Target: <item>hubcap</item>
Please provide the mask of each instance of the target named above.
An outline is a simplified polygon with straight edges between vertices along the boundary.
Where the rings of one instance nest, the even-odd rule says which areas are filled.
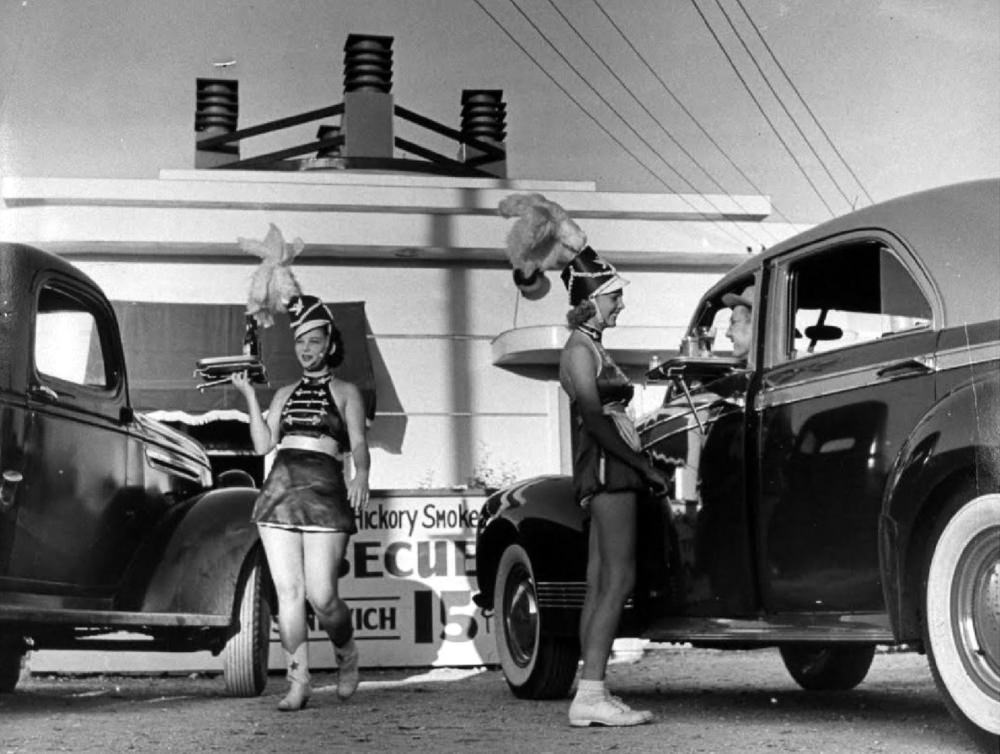
[[[989,693],[1000,694],[1000,526],[979,533],[969,544],[959,561],[952,587],[953,622],[959,651],[970,676]]]
[[[521,667],[525,667],[530,663],[535,653],[538,627],[538,612],[536,596],[528,574],[519,570],[513,577],[508,588],[509,592],[508,609],[504,617],[508,644],[512,658]]]

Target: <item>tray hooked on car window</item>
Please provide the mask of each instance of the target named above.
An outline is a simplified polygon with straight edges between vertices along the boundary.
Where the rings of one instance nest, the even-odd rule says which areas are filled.
[[[647,380],[651,382],[664,381],[671,383],[671,387],[679,389],[684,396],[700,431],[704,434],[704,429],[690,390],[692,385],[711,385],[711,391],[723,398],[736,391],[737,385],[728,385],[729,381],[724,379],[744,370],[746,366],[745,360],[735,357],[713,356],[677,356],[662,363],[647,372]]]

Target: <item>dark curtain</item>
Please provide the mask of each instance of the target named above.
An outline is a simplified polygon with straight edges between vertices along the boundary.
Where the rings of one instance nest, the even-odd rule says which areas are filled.
[[[246,308],[241,305],[186,304],[139,302],[112,302],[121,329],[132,407],[139,411],[182,411],[194,414],[226,409],[246,410],[242,397],[230,386],[212,387],[199,392],[194,372],[196,362],[205,357],[237,355],[241,352]],[[369,421],[375,417],[375,383],[369,346],[367,319],[363,302],[327,303],[342,334],[345,358],[336,371],[337,376],[356,384],[364,394]],[[297,380],[301,372],[294,354],[293,341],[286,316],[279,316],[274,326],[258,333],[262,360],[268,371],[269,387],[257,386],[261,406],[266,410],[276,388]]]

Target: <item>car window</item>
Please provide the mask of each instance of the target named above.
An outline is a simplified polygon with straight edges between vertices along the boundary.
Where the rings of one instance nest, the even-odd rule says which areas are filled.
[[[41,374],[80,385],[99,388],[108,388],[110,384],[106,358],[98,324],[98,316],[87,301],[52,287],[43,287],[40,293],[35,323],[34,346],[35,369]]]
[[[930,326],[931,308],[928,300],[905,267],[885,245],[873,242],[843,245],[807,256],[789,265],[790,328],[786,336],[785,359],[794,359],[863,343]]]

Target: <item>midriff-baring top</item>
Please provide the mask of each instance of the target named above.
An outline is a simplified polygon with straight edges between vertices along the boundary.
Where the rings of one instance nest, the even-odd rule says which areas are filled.
[[[318,377],[304,376],[292,391],[282,408],[279,428],[281,436],[296,435],[316,438],[327,437],[334,439],[343,452],[350,448],[346,425],[333,399],[330,387],[331,375],[326,374]]]

